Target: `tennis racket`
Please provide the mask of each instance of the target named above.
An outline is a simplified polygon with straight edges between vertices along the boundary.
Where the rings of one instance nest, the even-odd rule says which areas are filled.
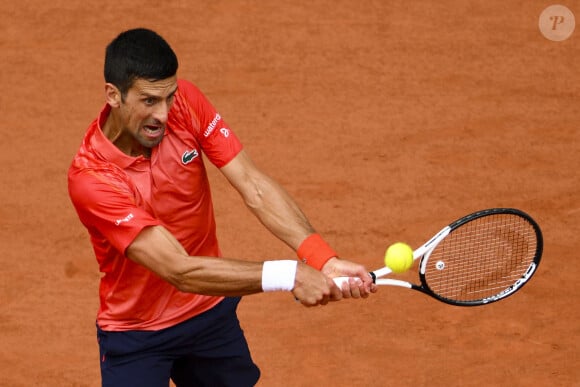
[[[471,306],[484,305],[504,299],[521,289],[535,273],[540,262],[543,248],[543,237],[539,226],[529,215],[517,209],[509,208],[493,208],[476,212],[457,220],[444,228],[423,245],[412,252],[414,260],[420,258],[419,269],[420,285],[396,279],[380,279],[393,271],[385,267],[370,273],[376,285],[387,285],[403,287],[419,291],[447,304],[462,306]],[[339,288],[349,277],[339,277],[334,279]]]

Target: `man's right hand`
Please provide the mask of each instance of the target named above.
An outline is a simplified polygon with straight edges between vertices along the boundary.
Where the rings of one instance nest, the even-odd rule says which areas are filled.
[[[296,273],[295,284],[294,288],[292,292],[296,299],[301,302],[304,306],[310,307],[320,305],[325,305],[330,301],[337,301],[342,299],[342,292],[337,286],[332,279],[328,277],[321,272],[303,263],[298,262]]]

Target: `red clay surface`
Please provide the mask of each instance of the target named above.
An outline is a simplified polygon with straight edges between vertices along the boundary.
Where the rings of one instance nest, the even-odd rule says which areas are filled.
[[[520,293],[500,303],[477,309],[450,307],[408,290],[387,288],[364,302],[350,300],[315,309],[302,308],[287,293],[245,297],[239,313],[255,358],[264,373],[259,386],[485,386],[580,386],[580,311],[578,307],[580,142],[578,138],[580,82],[580,34],[560,43],[547,40],[538,31],[538,17],[549,2],[462,1],[420,2],[396,1],[295,1],[285,5],[275,1],[143,2],[8,0],[0,9],[0,120],[2,177],[0,215],[0,386],[98,386],[100,382],[94,323],[99,275],[85,230],[78,221],[67,196],[66,170],[86,128],[103,104],[102,62],[105,45],[122,30],[139,26],[154,28],[168,39],[180,57],[180,76],[190,79],[203,89],[243,140],[254,160],[282,183],[299,202],[316,227],[344,257],[378,268],[386,245],[401,239],[416,247],[445,224],[469,212],[487,207],[506,206],[521,208],[536,218],[544,230],[545,254],[538,273]],[[211,168],[218,223],[224,254],[254,260],[293,257],[293,253],[261,228],[217,171]],[[579,17],[580,2],[563,2]]]

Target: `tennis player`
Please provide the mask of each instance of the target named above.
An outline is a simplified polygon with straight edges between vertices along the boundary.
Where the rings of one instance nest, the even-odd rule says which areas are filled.
[[[68,173],[69,194],[80,219],[88,231],[102,275],[99,291],[100,301],[96,324],[103,386],[167,386],[171,378],[177,386],[253,386],[261,374],[253,361],[236,314],[240,296],[269,291],[288,291],[305,306],[323,305],[344,298],[365,298],[376,289],[363,266],[337,257],[336,253],[311,226],[303,213],[281,186],[256,167],[233,131],[199,89],[189,82],[177,78],[178,61],[174,52],[164,39],[150,29],[133,29],[120,34],[107,46],[105,58],[105,105],[87,131]],[[298,259],[285,259],[260,262],[222,258],[216,235],[216,226],[206,168],[202,154],[219,169],[241,196],[249,209],[269,231],[297,252]],[[338,289],[331,278],[337,276],[359,277]]]

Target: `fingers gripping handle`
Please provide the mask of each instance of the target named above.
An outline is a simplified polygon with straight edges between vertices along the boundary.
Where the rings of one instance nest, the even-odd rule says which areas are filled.
[[[337,277],[333,278],[333,280],[338,287],[341,288],[344,283],[348,283],[349,279],[353,277],[348,277],[344,276],[342,277]],[[373,283],[376,283],[377,275],[373,272],[369,272],[369,274],[371,277],[373,281]],[[356,278],[359,280],[361,279]]]

